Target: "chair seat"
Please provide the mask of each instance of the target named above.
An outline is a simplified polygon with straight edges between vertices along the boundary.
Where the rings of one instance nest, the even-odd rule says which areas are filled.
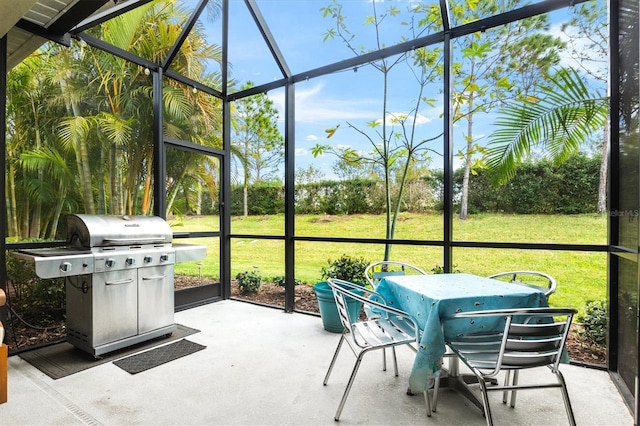
[[[511,352],[506,352],[503,356],[502,362],[500,366],[500,370],[510,370],[526,368],[531,368],[539,366],[546,366],[553,362],[555,354],[542,353],[536,354],[529,352],[525,353]],[[457,351],[462,353],[466,360],[469,366],[482,370],[489,370],[494,371],[498,363],[498,354],[494,353],[476,353],[472,354]],[[488,377],[493,374],[488,373],[483,374]],[[459,349],[454,346],[455,350]]]
[[[360,347],[372,347],[401,345],[415,342],[416,338],[415,330],[411,330],[409,326],[400,318],[397,323],[390,319],[383,318],[354,323],[352,329],[354,334],[354,338]]]

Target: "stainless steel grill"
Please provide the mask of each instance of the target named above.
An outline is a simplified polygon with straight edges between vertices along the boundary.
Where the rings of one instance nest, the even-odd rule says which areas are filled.
[[[22,250],[13,255],[34,262],[36,274],[42,278],[65,277],[67,321],[67,340],[78,348],[96,356],[160,336],[170,334],[175,330],[174,317],[174,266],[176,262],[201,259],[206,256],[206,247],[197,245],[172,245],[172,230],[161,217],[147,216],[114,216],[75,214],[66,217],[68,247]]]

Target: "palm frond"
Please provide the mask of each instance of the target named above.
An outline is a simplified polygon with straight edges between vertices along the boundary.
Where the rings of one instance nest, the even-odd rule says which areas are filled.
[[[514,176],[518,165],[527,158],[533,147],[541,147],[548,158],[557,163],[563,162],[582,145],[589,135],[603,127],[608,119],[608,98],[590,91],[578,72],[570,68],[561,68],[549,81],[549,85],[541,86],[539,96],[527,99],[523,102],[509,104],[501,110],[495,124],[497,128],[491,135],[488,147],[487,166],[496,184],[504,184]]]

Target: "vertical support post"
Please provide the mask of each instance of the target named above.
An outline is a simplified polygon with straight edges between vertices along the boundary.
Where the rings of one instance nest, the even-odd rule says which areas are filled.
[[[222,171],[221,175],[222,183],[221,187],[220,220],[220,270],[221,298],[226,299],[231,298],[231,244],[230,240],[231,224],[231,179],[230,175],[231,171],[231,115],[230,102],[228,96],[228,47],[229,17],[229,0],[222,0],[222,57],[221,76],[222,84],[221,89],[223,96],[222,102],[223,114],[223,132],[222,137],[224,156],[222,159]]]
[[[7,35],[5,34],[0,40],[0,123],[2,123],[3,130],[0,134],[0,163],[6,168],[6,136],[7,132],[6,111],[7,77],[7,62],[8,52]],[[0,325],[0,329],[7,318],[7,311],[5,306],[5,292],[7,288],[6,249],[6,235],[5,237],[7,218],[7,199],[5,195],[2,199],[3,206],[0,209],[0,223],[4,231],[0,235]],[[0,339],[0,403],[7,402],[7,360],[8,350],[7,346],[3,344],[1,337]],[[0,175],[0,187],[4,191],[6,187],[6,176],[4,170]]]
[[[284,208],[285,220],[285,312],[292,312],[295,308],[295,242],[294,238],[295,234],[295,163],[294,159],[295,155],[295,86],[290,80],[285,87],[285,196],[285,204]]]
[[[620,211],[620,192],[621,188],[620,173],[620,124],[619,120],[620,90],[619,68],[620,64],[619,24],[619,5],[617,0],[611,0],[610,5],[609,40],[610,54],[609,85],[610,107],[609,152],[607,200],[608,211]],[[608,314],[609,318],[607,334],[607,364],[609,371],[618,371],[618,333],[620,309],[618,301],[619,283],[619,257],[610,251],[608,255]],[[619,216],[609,214],[608,219],[608,243],[611,248],[619,245]]]
[[[444,108],[443,120],[444,124],[443,134],[444,144],[444,181],[443,242],[443,250],[444,272],[449,274],[452,270],[452,246],[451,244],[453,236],[453,151],[452,124],[452,108],[451,104],[452,96],[452,59],[451,34],[446,30],[444,38],[444,90],[443,94]]]
[[[166,219],[166,155],[163,134],[163,68],[158,68],[153,74],[153,131],[154,173],[154,214],[165,219]]]

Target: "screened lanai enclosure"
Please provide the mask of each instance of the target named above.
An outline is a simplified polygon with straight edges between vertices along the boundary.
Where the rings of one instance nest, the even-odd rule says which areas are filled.
[[[174,242],[205,245],[206,259],[176,264],[176,310],[235,296],[239,278],[257,276],[280,287],[277,306],[287,312],[307,310],[299,305],[304,288],[324,279],[330,261],[347,256],[365,261],[406,260],[430,272],[464,272],[487,276],[504,270],[543,270],[557,277],[558,289],[549,302],[556,306],[573,306],[584,313],[591,301],[606,305],[606,366],[635,416],[639,420],[640,165],[639,10],[637,0],[429,0],[425,1],[315,0],[192,0],[123,1],[27,0],[3,4],[1,52],[3,119],[4,207],[0,211],[4,230],[0,287],[12,295],[48,301],[28,304],[27,318],[46,316],[64,307],[64,286],[57,281],[34,278],[29,266],[12,255],[17,250],[65,246],[65,216],[72,214],[160,216],[171,226]],[[0,308],[0,321],[16,317],[6,306]]]

